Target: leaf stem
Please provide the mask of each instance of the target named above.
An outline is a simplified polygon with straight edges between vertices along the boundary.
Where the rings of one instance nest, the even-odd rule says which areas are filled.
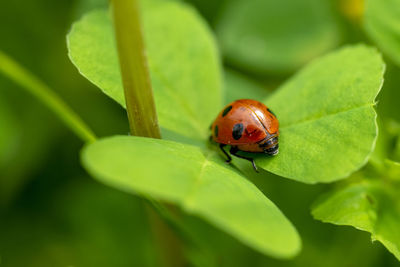
[[[130,128],[132,135],[156,138],[161,138],[154,101],[144,44],[142,31],[140,23],[138,0],[112,0],[112,10],[121,71],[127,110]]]
[[[51,110],[81,139],[85,142],[92,142],[96,140],[96,136],[84,121],[53,91],[45,84],[34,75],[24,68],[11,58],[1,51],[0,52],[0,72],[21,86],[34,96]]]
[[[131,134],[137,136],[141,136],[155,138],[161,138],[149,72],[141,25],[139,8],[137,0],[110,0],[113,18],[123,85],[127,111]],[[149,210],[149,219],[158,244],[161,251],[162,257],[167,266],[175,267],[184,266],[184,261],[182,253],[182,246],[180,241],[175,234],[160,218],[161,215],[165,219],[165,213],[159,214],[155,212],[160,210],[153,204],[153,210]],[[174,212],[169,209],[164,212]]]

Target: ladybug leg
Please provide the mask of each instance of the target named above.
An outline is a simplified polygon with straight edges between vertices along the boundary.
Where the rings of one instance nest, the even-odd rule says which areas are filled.
[[[231,155],[235,156],[239,158],[247,160],[251,162],[254,169],[258,174],[258,170],[257,167],[253,158],[247,157],[240,155],[239,155],[236,153],[240,150],[238,150],[237,146],[232,146],[230,150]]]
[[[230,163],[232,159],[230,155],[224,150],[224,147],[227,145],[223,144],[220,144],[219,146],[221,150],[226,156],[227,158],[226,163]]]

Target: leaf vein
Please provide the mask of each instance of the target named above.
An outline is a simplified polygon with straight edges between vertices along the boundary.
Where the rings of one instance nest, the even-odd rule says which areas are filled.
[[[205,155],[204,161],[200,168],[198,177],[196,179],[192,187],[184,198],[183,201],[183,206],[187,208],[190,208],[191,204],[194,200],[195,192],[196,192],[199,185],[201,184],[203,175],[205,170],[208,165],[210,165],[210,161],[207,159],[213,154],[211,153],[206,156]]]

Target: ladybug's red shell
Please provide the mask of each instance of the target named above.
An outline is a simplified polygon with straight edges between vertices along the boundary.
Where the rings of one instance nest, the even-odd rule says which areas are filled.
[[[211,126],[213,141],[222,144],[237,146],[239,150],[253,152],[265,152],[265,149],[277,144],[277,140],[279,124],[278,120],[268,107],[258,101],[246,99],[242,99],[233,102],[225,107],[219,114]],[[262,145],[262,144],[270,140],[268,144]]]

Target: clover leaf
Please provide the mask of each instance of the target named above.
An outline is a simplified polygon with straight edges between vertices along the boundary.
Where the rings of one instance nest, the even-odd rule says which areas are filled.
[[[129,193],[145,195],[149,195],[153,198],[178,205],[186,212],[202,217],[216,226],[236,237],[244,243],[265,254],[280,258],[292,257],[298,253],[301,246],[300,239],[295,229],[277,207],[235,169],[225,163],[218,154],[211,150],[204,151],[198,147],[170,141],[138,137],[122,136],[116,136],[98,141],[89,145],[83,150],[82,159],[84,165],[93,176],[104,183]]]
[[[384,64],[379,54],[375,49],[360,45],[356,45],[339,50],[316,60],[304,68],[279,89],[269,98],[264,101],[277,115],[280,123],[280,153],[273,158],[259,157],[256,162],[261,167],[278,175],[308,183],[328,182],[347,177],[366,163],[374,147],[377,135],[376,114],[374,109],[375,99],[383,83]]]
[[[364,231],[370,232],[373,241],[378,240],[391,252],[400,260],[400,186],[400,163],[389,159],[392,153],[392,141],[398,137],[392,133],[392,125],[391,121],[379,121],[380,129],[380,134],[377,141],[377,145],[370,160],[368,165],[360,171],[353,174],[350,180],[352,182],[343,184],[335,189],[319,197],[312,207],[312,214],[315,219],[334,224],[341,225],[349,225]]]
[[[373,104],[383,82],[384,65],[380,55],[373,49],[361,45],[346,48],[317,60],[306,67],[279,89],[276,94],[264,102],[274,110],[281,124],[281,153],[275,158],[262,157],[258,159],[258,164],[265,169],[279,175],[308,183],[333,181],[347,176],[365,164],[375,142],[377,132]],[[217,56],[211,35],[192,10],[181,4],[166,2],[155,7],[144,5],[144,22],[147,38],[150,67],[157,109],[161,127],[191,138],[206,140],[208,128],[221,106],[222,93],[219,79],[220,75]],[[93,11],[74,24],[69,36],[69,50],[71,59],[82,73],[101,88],[105,93],[123,105],[124,103],[123,92],[110,19],[106,11]],[[188,34],[177,34],[170,43],[172,47],[160,49],[156,46],[164,39],[169,38],[170,34],[166,27],[172,31],[178,25],[186,25],[180,31],[187,30]],[[168,20],[171,15],[174,20]]]
[[[142,9],[144,30],[150,71],[159,121],[162,127],[193,138],[202,139],[206,138],[209,124],[221,106],[222,100],[220,64],[216,47],[209,29],[204,22],[194,10],[183,4],[165,1],[154,1],[145,1]],[[124,96],[113,29],[110,17],[106,10],[96,10],[89,13],[73,25],[68,37],[69,56],[82,74],[100,88],[105,93],[123,106],[125,106]]]
[[[314,205],[312,209],[312,214],[315,219],[339,225],[349,225],[364,231],[370,232],[373,241],[378,240],[392,253],[400,260],[400,188],[398,184],[392,186],[387,184],[382,176],[382,179],[364,179],[363,181],[351,184],[322,196]],[[398,174],[400,170],[400,165],[397,165],[398,170]]]
[[[207,145],[208,127],[222,106],[221,69],[213,37],[203,20],[187,4],[154,0],[143,5],[144,30],[152,82],[160,124],[165,135],[175,141],[122,136],[103,139],[89,145],[84,149],[82,157],[83,165],[94,177],[102,182],[130,193],[148,196],[175,204],[187,212],[201,217],[262,253],[281,258],[294,256],[300,249],[300,238],[292,225],[273,203],[269,200],[233,166],[227,166],[222,157]],[[257,156],[257,163],[260,167],[279,175],[306,183],[327,182],[346,177],[366,163],[373,149],[377,136],[376,115],[373,106],[383,80],[384,63],[376,50],[362,45],[345,48],[316,60],[288,81],[270,97],[263,100],[276,113],[281,124],[280,139],[281,152],[277,157]],[[91,11],[75,24],[68,36],[68,45],[70,57],[81,73],[121,105],[125,104],[112,26],[107,10]],[[249,96],[264,97],[261,87],[235,74],[228,74],[227,92],[228,98],[237,93],[240,86]],[[170,40],[164,46],[164,40]]]

